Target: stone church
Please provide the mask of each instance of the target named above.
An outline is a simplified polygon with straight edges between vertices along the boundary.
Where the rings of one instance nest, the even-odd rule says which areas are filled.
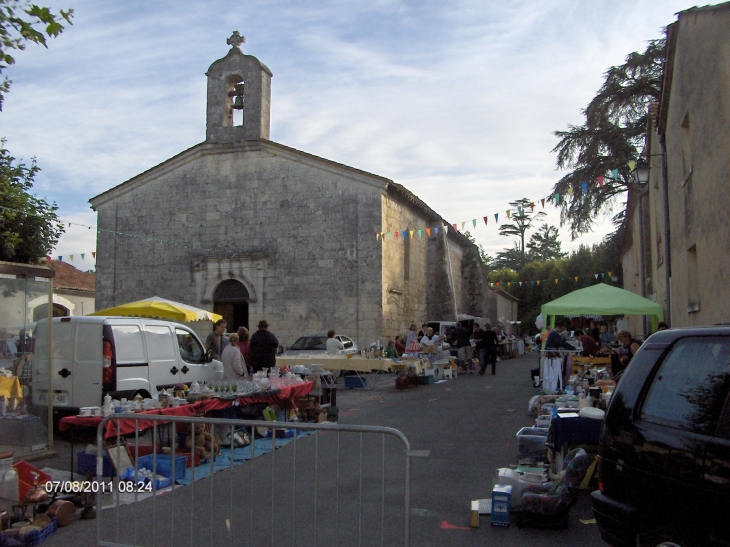
[[[258,320],[266,318],[282,344],[291,345],[302,334],[324,333],[331,328],[356,340],[359,346],[406,332],[411,321],[454,320],[459,313],[485,317],[488,295],[485,269],[478,257],[478,249],[408,189],[388,179],[270,141],[271,71],[255,57],[241,53],[243,38],[234,32],[227,55],[212,64],[207,73],[207,128],[205,141],[89,200],[98,217],[96,308],[100,309],[156,295],[220,313],[227,319],[229,332],[243,325],[255,329]]]

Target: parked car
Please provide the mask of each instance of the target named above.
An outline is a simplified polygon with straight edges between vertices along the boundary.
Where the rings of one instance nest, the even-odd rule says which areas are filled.
[[[727,523],[730,510],[730,329],[726,327],[667,329],[648,338],[625,371],[607,409],[599,445],[598,468],[599,490],[592,494],[593,509],[603,539],[612,546],[693,546],[730,545],[730,527]]]
[[[222,364],[212,359],[195,333],[184,325],[167,321],[127,317],[100,317],[81,316],[54,318],[52,325],[52,371],[53,407],[70,411],[86,406],[100,406],[105,395],[109,394],[116,399],[133,397],[136,392],[147,398],[159,390],[179,384],[222,379]],[[32,371],[32,402],[36,405],[46,405],[48,394],[46,335],[47,320],[40,320],[36,326],[34,336],[36,340]]]
[[[283,352],[283,356],[295,356],[301,354],[307,354],[321,352],[326,352],[326,343],[328,338],[326,334],[314,334],[300,337],[288,349]],[[349,337],[337,334],[335,338],[342,342],[345,349],[340,352],[344,354],[354,354],[358,352],[357,344]]]

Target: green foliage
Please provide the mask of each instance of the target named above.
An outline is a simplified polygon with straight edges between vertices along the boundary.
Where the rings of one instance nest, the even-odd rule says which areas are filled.
[[[51,252],[64,230],[56,214],[57,207],[55,203],[50,205],[43,199],[32,196],[29,192],[33,184],[33,180],[39,170],[34,159],[29,167],[22,163],[16,163],[5,148],[5,139],[0,144],[0,260],[34,264],[38,263]]]
[[[546,303],[578,289],[594,285],[600,282],[620,286],[622,281],[613,282],[608,272],[614,275],[620,275],[621,265],[618,255],[618,239],[608,237],[604,242],[591,248],[582,246],[565,258],[550,260],[533,260],[517,271],[513,269],[501,269],[490,272],[489,279],[490,283],[499,283],[500,288],[519,298],[519,318],[522,322],[522,328],[531,332],[537,332],[534,323],[542,305]]]
[[[514,242],[513,247],[505,249],[497,253],[496,257],[493,262],[494,267],[501,270],[508,269],[516,271],[520,270],[523,266],[525,262],[525,256],[518,242]]]
[[[0,0],[0,75],[10,65],[14,64],[16,59],[9,53],[13,50],[24,50],[27,42],[32,42],[47,47],[46,38],[56,37],[61,34],[64,29],[63,22],[72,24],[73,9],[61,10],[56,15],[48,8],[29,3],[27,0]],[[6,75],[0,84],[0,112],[2,109],[4,95],[8,92],[11,82]]]
[[[517,270],[524,265],[526,261],[525,256],[525,234],[535,220],[547,215],[543,212],[534,212],[534,203],[527,198],[523,198],[509,204],[517,211],[511,213],[511,223],[504,224],[499,227],[499,234],[505,236],[516,236],[520,238],[519,246],[515,248],[519,249],[519,262],[515,265]],[[514,249],[506,249],[503,253],[507,253],[501,260],[514,261]],[[514,267],[512,266],[507,266],[502,262],[502,267]],[[498,261],[500,260],[498,254]]]
[[[568,223],[573,238],[590,231],[596,216],[602,213],[615,213],[614,208],[619,202],[618,197],[626,192],[633,181],[627,162],[638,157],[644,143],[649,103],[660,99],[665,47],[665,39],[651,40],[643,53],[634,52],[628,55],[624,64],[610,68],[605,74],[605,80],[597,95],[583,111],[585,123],[579,126],[568,125],[568,130],[554,132],[560,141],[553,151],[557,153],[557,168],[572,170],[557,182],[549,199],[561,208],[561,223]],[[604,179],[603,188],[595,183],[597,177],[604,176],[616,168],[619,176]],[[617,226],[623,217],[623,203],[614,221]],[[572,199],[564,199],[570,187],[573,192]],[[587,193],[582,190],[582,182],[589,182]],[[561,194],[560,203],[555,203],[555,193]]]
[[[494,260],[489,256],[484,248],[481,244],[477,244],[475,238],[468,230],[462,233],[465,237],[478,248],[480,258],[483,264],[489,268],[493,267]]]
[[[561,243],[558,238],[559,234],[557,227],[548,225],[545,222],[536,233],[533,233],[527,245],[528,253],[528,260],[534,260],[545,261],[566,258],[568,254],[561,251]]]

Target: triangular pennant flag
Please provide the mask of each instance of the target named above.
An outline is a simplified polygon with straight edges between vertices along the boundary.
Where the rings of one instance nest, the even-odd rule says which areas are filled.
[[[500,282],[496,282],[495,284],[498,288],[500,286]]]
[[[521,280],[519,283],[520,288],[521,287],[523,283]]]
[[[536,281],[539,286],[541,282],[541,281],[542,280],[538,280]]]
[[[509,288],[511,286],[511,282],[509,282],[507,284]]]
[[[571,186],[569,186],[567,190],[568,195],[573,195],[573,187]]]
[[[385,232],[381,232],[381,240],[384,240],[385,238]]]
[[[398,239],[399,237],[400,232],[398,231],[396,231],[395,234],[395,238]]]
[[[555,281],[555,283],[556,285],[559,281],[560,280],[556,278],[554,281]]]
[[[410,230],[409,233],[411,240],[414,236],[415,231],[414,230]]]
[[[455,223],[454,222],[453,227],[454,231],[456,232],[458,231],[457,224]]]
[[[422,238],[422,229],[418,229],[417,231],[418,233],[418,237],[421,238]]]
[[[378,232],[374,232],[376,239],[377,241],[379,238],[380,234]]]
[[[81,253],[80,255],[82,260],[84,260],[85,254],[86,253]]]
[[[588,183],[583,181],[582,186],[583,193],[587,193]],[[602,183],[603,177],[599,177],[601,181],[601,185]]]
[[[476,228],[477,220],[475,219],[473,219],[473,227]]]
[[[618,180],[619,169],[612,169],[611,172],[612,177],[614,180]]]
[[[560,195],[561,194],[557,193],[553,196],[555,197],[555,201],[556,205],[559,205],[560,201]]]
[[[388,239],[391,239],[392,235],[393,234],[389,231],[388,230],[387,235]]]
[[[518,213],[521,214],[522,214],[523,210],[523,208],[522,207],[518,207]]]
[[[95,258],[96,256],[96,252],[92,252],[92,257]]]
[[[605,277],[605,273],[601,273],[601,277],[604,278]]]
[[[611,277],[612,272],[609,271],[608,274],[609,277]]]
[[[506,213],[508,219],[512,218],[511,217],[511,213],[510,210],[507,210]]]
[[[495,285],[493,284],[495,283],[491,282],[489,283],[490,287],[492,287]]]
[[[602,176],[597,176],[596,179],[600,187],[603,187],[604,185],[604,177]],[[587,185],[585,182],[584,185],[585,183],[587,187]]]
[[[543,198],[540,200],[543,208],[544,208],[545,204],[545,199]],[[556,195],[557,197],[557,194]]]
[[[535,203],[533,202],[532,201],[529,205],[531,209],[531,211],[535,212],[534,211]]]
[[[62,262],[63,260],[63,256],[59,255],[58,260]]]
[[[633,172],[635,168],[636,164],[636,161],[634,160],[630,160],[632,161],[629,161],[627,165],[628,165],[630,171]]]
[[[578,281],[579,277],[577,276],[574,277],[574,278],[576,282]]]
[[[438,234],[439,228],[437,227],[435,227],[434,230],[435,235],[438,236]]]
[[[484,217],[483,218],[485,225],[488,225],[488,217],[486,216]]]
[[[431,234],[431,230],[430,228],[426,228],[426,232],[428,237],[430,238]]]
[[[405,230],[401,232],[402,234],[402,238],[405,240],[407,237],[407,231]]]
[[[533,280],[530,281],[530,282],[533,287],[535,285],[535,281]]]
[[[498,214],[493,215],[495,216],[495,222],[498,222]]]
[[[598,274],[594,274],[595,279],[599,278],[598,277]]]
[[[463,232],[464,231],[465,223],[466,222],[462,222],[461,224],[461,228]]]

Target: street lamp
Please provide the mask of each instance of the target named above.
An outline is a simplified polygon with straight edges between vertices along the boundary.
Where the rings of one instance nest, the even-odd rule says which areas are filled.
[[[635,182],[642,185],[648,183],[649,177],[649,166],[647,162],[640,158],[636,163],[633,173],[634,178]]]

